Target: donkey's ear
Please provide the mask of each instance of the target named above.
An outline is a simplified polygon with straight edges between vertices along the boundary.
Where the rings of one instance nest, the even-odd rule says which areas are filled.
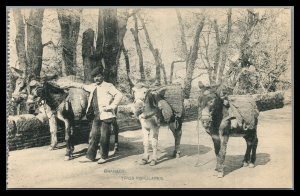
[[[137,89],[135,88],[137,87],[134,87],[131,89],[131,93],[134,98],[134,96]]]
[[[14,67],[10,67],[10,71],[12,75],[18,78],[24,78],[25,72],[22,70],[18,69]]]
[[[42,80],[45,81],[49,81],[50,80],[55,79],[59,76],[57,74],[54,74],[50,75],[46,75],[42,77]]]
[[[167,89],[168,88],[164,87],[162,88],[161,88],[157,90],[157,94],[162,95],[160,96],[164,96]]]
[[[38,85],[38,81],[36,80],[31,80],[29,84],[30,87],[33,87]]]

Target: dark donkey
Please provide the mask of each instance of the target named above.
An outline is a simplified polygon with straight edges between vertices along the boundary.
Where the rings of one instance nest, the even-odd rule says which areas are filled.
[[[86,110],[88,101],[87,102],[89,93],[81,89],[77,88],[70,88],[68,92],[66,91],[47,79],[45,79],[40,82],[35,80],[30,82],[31,89],[31,93],[28,99],[28,103],[34,102],[38,102],[43,103],[44,110],[47,115],[49,119],[55,116],[54,121],[54,126],[56,126],[56,118],[64,122],[65,128],[65,133],[66,149],[65,160],[69,160],[72,158],[72,154],[74,150],[74,125],[75,121],[81,120],[85,115]],[[51,133],[51,150],[57,145],[57,138],[56,134],[57,130],[57,127],[55,127]],[[115,121],[114,125],[115,141],[115,150],[117,150],[118,138],[118,127]],[[52,122],[49,121],[50,127]],[[51,115],[47,114],[49,111]],[[50,130],[51,131],[51,126]]]
[[[226,152],[227,144],[230,136],[243,137],[246,141],[247,147],[243,162],[244,167],[248,166],[252,168],[254,166],[256,158],[256,149],[258,144],[257,129],[258,117],[259,113],[255,102],[250,95],[228,96],[225,86],[215,86],[213,87],[207,87],[199,98],[199,111],[198,116],[202,123],[203,127],[207,133],[211,135],[214,145],[215,152],[217,160],[216,168],[217,174],[220,178],[224,176],[224,163]]]

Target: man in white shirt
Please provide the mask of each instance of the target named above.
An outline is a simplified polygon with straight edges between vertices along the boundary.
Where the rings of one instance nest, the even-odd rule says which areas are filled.
[[[94,161],[97,153],[99,141],[100,143],[100,158],[98,161],[99,164],[105,163],[108,157],[110,136],[112,123],[116,120],[116,116],[115,111],[123,96],[121,92],[115,88],[116,87],[112,84],[104,81],[103,71],[103,67],[96,67],[91,73],[95,83],[89,84],[90,85],[83,84],[79,85],[75,83],[73,87],[78,87],[90,92],[88,103],[87,112],[87,118],[91,118],[90,115],[92,116],[93,120],[89,138],[89,144],[88,149],[86,155],[87,161]]]

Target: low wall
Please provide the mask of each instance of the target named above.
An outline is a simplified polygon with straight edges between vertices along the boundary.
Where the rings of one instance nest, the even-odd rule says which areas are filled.
[[[24,114],[26,115],[13,116],[9,116],[8,120],[7,139],[8,148],[10,151],[17,150],[34,147],[50,145],[50,138],[49,125],[46,117],[41,115],[40,113],[38,117],[30,114]],[[75,126],[74,141],[78,144],[83,143],[87,143],[88,141],[89,132],[91,127],[91,123],[84,119],[76,122]],[[120,132],[124,131],[140,129],[141,127],[138,119],[133,117],[130,115],[118,114],[118,123],[120,130]],[[184,121],[189,121],[197,119],[197,108],[195,104],[197,100],[191,100],[185,103],[186,107],[186,111]],[[59,143],[64,141],[64,136],[65,136],[62,122],[58,121],[58,128],[57,137]]]

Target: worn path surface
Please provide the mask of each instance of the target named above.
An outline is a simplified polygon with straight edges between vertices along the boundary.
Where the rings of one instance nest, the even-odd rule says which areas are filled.
[[[171,158],[174,142],[172,134],[166,127],[161,127],[159,138],[159,163],[153,167],[147,165],[141,166],[138,162],[143,151],[141,130],[129,131],[120,133],[120,151],[112,157],[108,163],[100,165],[95,162],[83,163],[79,161],[84,154],[87,144],[80,144],[75,147],[75,158],[70,161],[64,161],[64,148],[48,152],[47,146],[14,151],[9,153],[7,171],[7,188],[276,188],[291,188],[293,183],[293,152],[292,144],[293,140],[292,119],[292,107],[288,105],[281,109],[272,110],[260,113],[258,131],[257,167],[253,168],[242,168],[241,165],[246,147],[246,143],[243,138],[230,138],[228,145],[225,163],[225,177],[220,179],[214,176],[215,158],[212,142],[210,136],[201,131],[199,139],[199,155],[198,150],[197,121],[184,122],[181,148],[182,156],[178,159]],[[199,166],[194,167],[198,160]]]

